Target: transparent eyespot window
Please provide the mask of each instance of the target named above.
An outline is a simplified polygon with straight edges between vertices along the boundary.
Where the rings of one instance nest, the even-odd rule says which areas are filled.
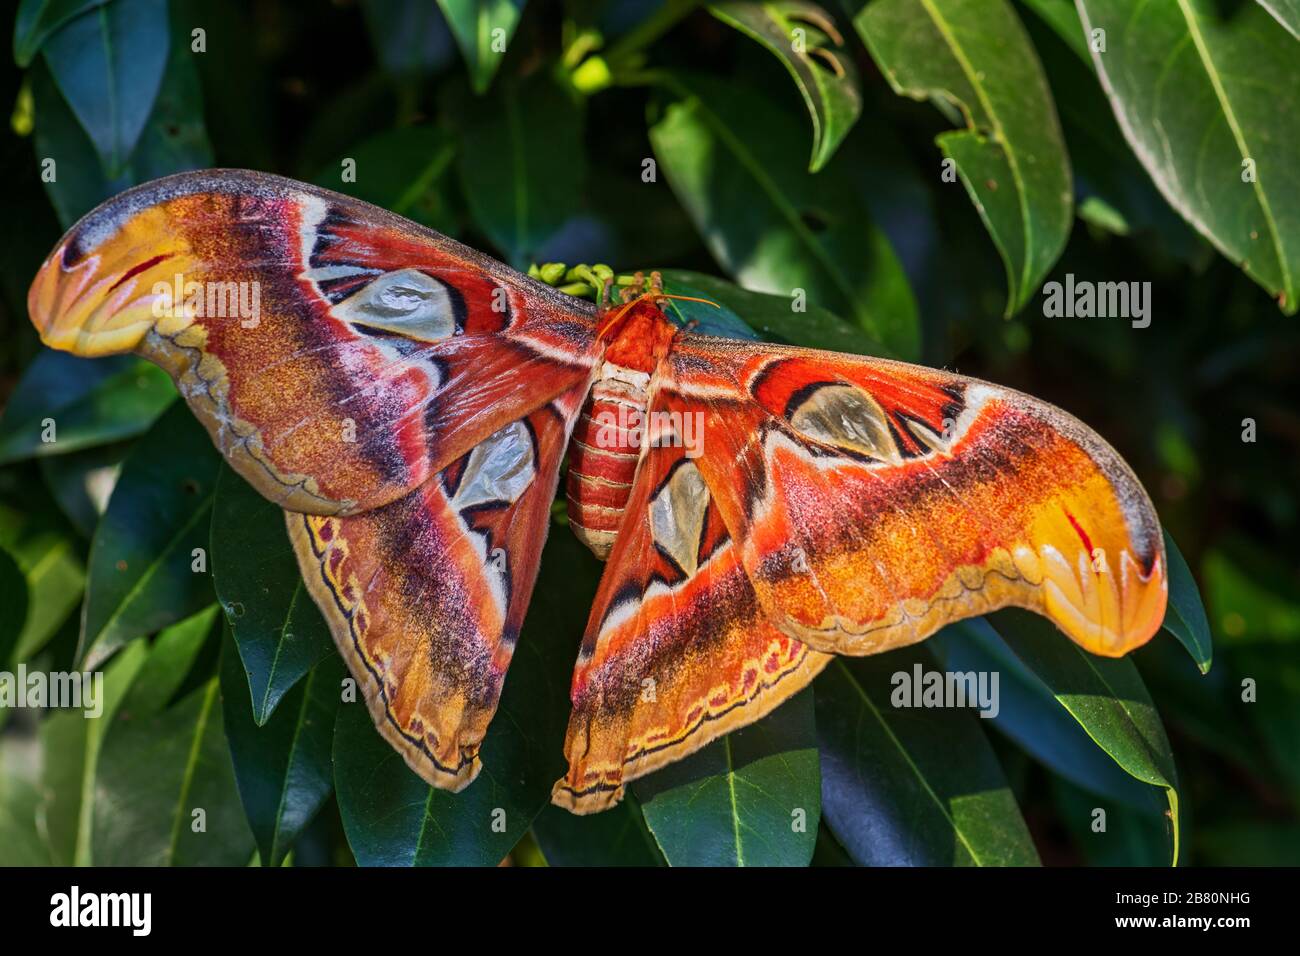
[[[404,269],[383,274],[334,307],[332,314],[337,318],[355,325],[386,331],[427,341],[437,341],[451,337],[456,331],[455,310],[450,293],[445,284],[416,269]]]
[[[853,450],[881,461],[898,464],[902,458],[890,431],[886,414],[875,400],[853,386],[835,384],[819,388],[790,415],[790,424],[801,434],[818,442]]]
[[[679,466],[659,493],[650,503],[650,515],[652,534],[655,542],[666,551],[687,575],[694,574],[697,569],[697,558],[710,498],[705,482],[694,464],[687,462]]]
[[[459,510],[490,503],[514,504],[527,488],[535,473],[531,436],[523,422],[516,421],[498,431],[472,450],[452,504]]]

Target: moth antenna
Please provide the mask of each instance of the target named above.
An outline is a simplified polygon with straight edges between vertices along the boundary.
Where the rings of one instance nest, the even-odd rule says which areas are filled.
[[[603,338],[606,332],[614,325],[635,305],[650,293],[645,293],[630,300],[625,297],[628,290],[624,289],[625,298],[622,307],[618,309],[610,319],[604,323],[597,333],[597,339]]]
[[[597,339],[601,338],[635,305],[646,298],[661,299],[667,299],[700,303],[716,308],[721,308],[720,304],[704,298],[650,291],[644,292],[629,300],[626,296],[628,289],[624,289],[624,303],[600,328],[597,333]]]
[[[718,303],[704,298],[664,293],[660,292],[658,293],[649,293],[657,298],[694,302],[708,305],[712,307],[720,309],[721,307]]]

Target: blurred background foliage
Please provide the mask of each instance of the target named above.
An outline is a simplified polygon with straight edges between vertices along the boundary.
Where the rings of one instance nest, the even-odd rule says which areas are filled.
[[[21,0],[4,70],[3,217],[0,250],[0,670],[104,667],[106,714],[96,721],[70,710],[0,709],[0,863],[692,863],[1168,864],[1263,864],[1300,862],[1300,577],[1297,283],[1300,279],[1300,39],[1294,5],[1261,1],[1140,4],[1124,0],[829,0],[699,4],[685,0],[256,0]],[[376,736],[361,705],[338,701],[342,667],[301,585],[276,513],[224,467],[162,373],[130,358],[86,362],[41,350],[25,314],[26,285],[62,230],[104,198],[155,176],[213,165],[269,170],[360,196],[526,268],[545,262],[665,269],[670,287],[722,301],[722,312],[678,306],[716,331],[924,361],[1022,389],[1068,409],[1098,430],[1136,469],[1178,545],[1168,628],[1128,661],[1088,660],[1045,623],[1011,611],[952,627],[922,646],[838,665],[770,718],[639,784],[619,810],[582,820],[545,806],[567,710],[567,679],[599,568],[566,532],[554,534],[478,782],[459,796],[428,790]],[[1002,674],[999,718],[889,708],[889,674],[917,664]],[[1152,322],[1046,316],[1041,286],[1064,278],[1151,283]],[[58,420],[56,444],[39,440],[44,418]]]

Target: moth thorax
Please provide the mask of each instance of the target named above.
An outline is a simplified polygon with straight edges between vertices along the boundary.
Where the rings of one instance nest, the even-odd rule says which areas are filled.
[[[601,561],[609,556],[630,493],[645,434],[647,374],[606,363],[601,376],[592,389],[570,441],[567,492],[569,522],[575,534]]]

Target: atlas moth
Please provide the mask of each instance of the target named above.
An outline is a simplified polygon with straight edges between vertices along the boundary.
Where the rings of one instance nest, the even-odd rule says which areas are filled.
[[[89,357],[134,352],[164,368],[232,468],[281,509],[304,580],[384,737],[429,784],[457,791],[472,783],[533,588],[564,461],[569,528],[606,563],[573,668],[566,774],[553,786],[554,803],[583,814],[617,803],[627,783],[765,715],[808,684],[835,654],[868,655],[920,641],[950,622],[1013,604],[1044,615],[1090,653],[1118,657],[1148,641],[1161,625],[1168,595],[1162,531],[1148,497],[1126,463],[1093,431],[1049,403],[978,380],[895,361],[705,335],[669,320],[658,292],[598,305],[569,296],[426,228],[352,198],[271,175],[216,169],[163,178],[118,195],[75,224],[43,264],[29,291],[29,313],[46,345]],[[214,309],[157,309],[158,291],[177,282],[259,291],[257,323]]]

